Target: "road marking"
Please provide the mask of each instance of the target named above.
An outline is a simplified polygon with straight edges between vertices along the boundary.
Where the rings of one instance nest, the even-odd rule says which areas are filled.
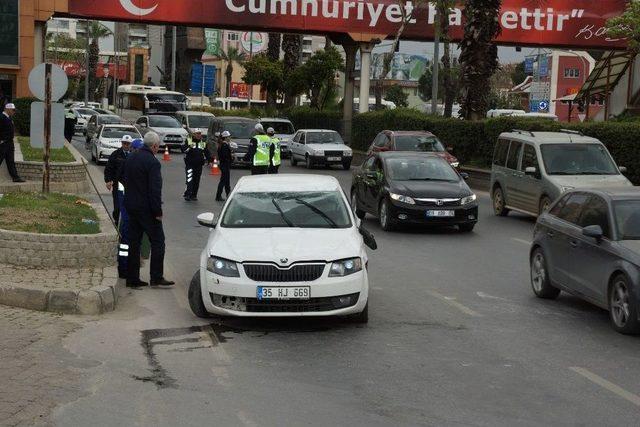
[[[483,292],[477,292],[477,294],[480,298],[487,299],[503,301],[510,301],[507,299],[495,296],[490,295]]]
[[[640,406],[640,396],[632,393],[603,378],[584,368],[578,367],[570,367],[569,369],[578,374],[586,378],[592,382],[606,389],[624,399],[636,405],[636,406]]]
[[[428,289],[427,293],[434,297],[443,301],[453,307],[470,316],[475,317],[482,317],[482,315],[469,308],[455,300],[455,298],[445,296],[435,291],[429,290]]]
[[[530,246],[532,243],[533,242],[522,239],[516,238],[512,238],[512,240],[516,242],[526,244],[524,245]]]

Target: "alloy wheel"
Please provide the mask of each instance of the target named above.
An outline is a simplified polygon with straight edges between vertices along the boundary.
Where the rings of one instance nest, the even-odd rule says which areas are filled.
[[[387,204],[383,202],[380,209],[380,222],[383,229],[386,229],[388,224],[388,213]]]
[[[497,214],[501,213],[504,208],[504,203],[502,193],[501,191],[496,191],[493,198],[494,200],[494,209]]]
[[[537,293],[541,293],[543,289],[545,283],[546,277],[545,262],[544,257],[542,253],[537,253],[534,257],[532,261],[531,274],[531,279],[534,289]]]
[[[624,328],[631,317],[629,298],[629,291],[625,282],[619,279],[613,286],[611,294],[611,312],[613,320],[617,327]]]

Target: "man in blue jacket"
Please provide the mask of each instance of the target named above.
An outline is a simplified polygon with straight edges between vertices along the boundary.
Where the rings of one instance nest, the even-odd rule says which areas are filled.
[[[150,286],[171,286],[175,283],[165,279],[163,273],[163,267],[165,251],[165,239],[162,222],[163,213],[162,208],[162,185],[161,166],[155,155],[158,151],[160,143],[160,138],[157,133],[151,131],[144,136],[144,146],[138,151],[130,155],[124,165],[125,197],[125,207],[129,217],[129,237],[130,243],[128,263],[127,287],[138,288],[149,284],[140,280],[140,251],[143,233],[148,235],[151,245],[150,277]]]

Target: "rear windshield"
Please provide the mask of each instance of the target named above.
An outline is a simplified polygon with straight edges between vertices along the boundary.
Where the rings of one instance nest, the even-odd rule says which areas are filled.
[[[308,132],[306,135],[306,144],[342,144],[343,141],[340,135],[336,132]]]
[[[128,135],[135,139],[136,138],[140,138],[140,135],[135,128],[104,128],[101,136],[104,138],[114,139],[118,138],[122,138],[123,136]]]
[[[617,229],[620,240],[640,240],[640,200],[627,200],[614,202],[614,209]]]
[[[618,175],[619,171],[604,146],[600,144],[543,144],[541,150],[544,164],[548,175]]]
[[[171,117],[167,116],[149,116],[149,127],[170,128],[181,128],[180,123],[175,119]]]
[[[295,130],[292,124],[287,122],[278,122],[260,121],[266,131],[269,128],[273,128],[276,134],[290,135],[295,133]]]
[[[395,136],[395,145],[397,151],[411,151],[434,152],[444,152],[445,149],[440,141],[434,136],[401,135]]]
[[[100,116],[99,120],[101,124],[118,124],[123,123],[123,119],[118,116]]]

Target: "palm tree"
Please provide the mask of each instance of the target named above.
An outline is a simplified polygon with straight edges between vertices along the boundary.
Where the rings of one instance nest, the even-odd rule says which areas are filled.
[[[99,60],[99,41],[104,38],[108,37],[112,35],[112,31],[99,21],[87,21],[87,37],[89,41],[89,92],[95,94],[97,83],[96,73]]]
[[[229,97],[231,93],[231,87],[232,77],[234,69],[234,62],[241,65],[245,62],[246,58],[246,54],[242,52],[236,47],[228,47],[226,51],[222,50],[219,55],[219,59],[220,59],[226,62],[225,76],[226,78],[226,96]]]

